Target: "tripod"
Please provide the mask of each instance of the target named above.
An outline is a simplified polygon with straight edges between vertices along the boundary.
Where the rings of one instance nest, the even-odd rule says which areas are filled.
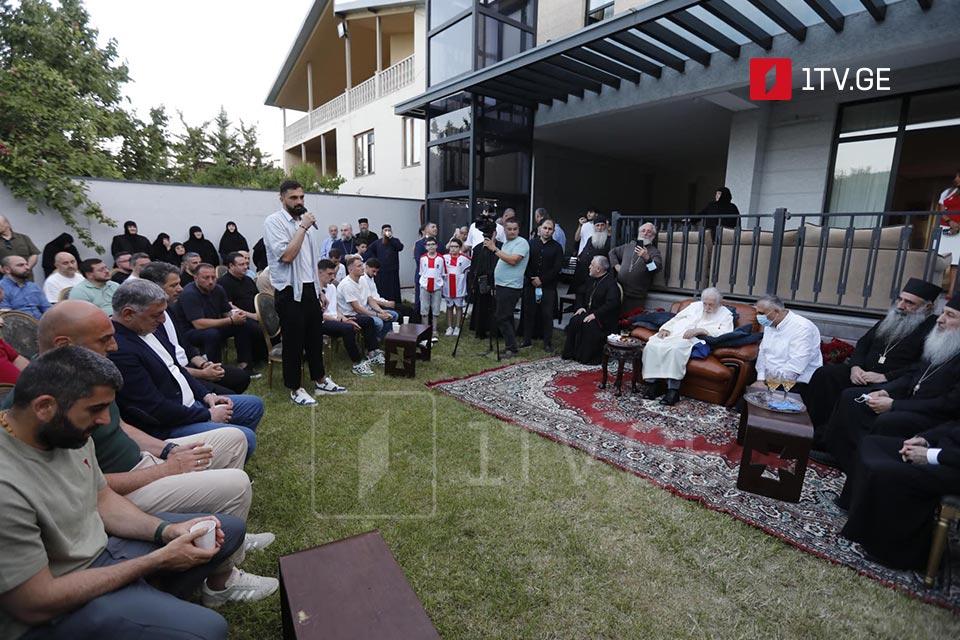
[[[490,291],[490,295],[494,303],[488,312],[488,322],[490,329],[488,335],[489,345],[487,351],[479,355],[486,356],[493,350],[496,356],[496,360],[500,362],[499,336],[496,325],[495,318],[496,304],[495,306],[496,296],[495,287],[491,286]],[[470,297],[460,317],[459,330],[457,333],[457,338],[451,356],[456,357],[462,331],[465,320],[470,311],[471,307],[475,307],[474,301],[479,297],[479,276],[472,278]],[[493,277],[490,273],[488,277]]]

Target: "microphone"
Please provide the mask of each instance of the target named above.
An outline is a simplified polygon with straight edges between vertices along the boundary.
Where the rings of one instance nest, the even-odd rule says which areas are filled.
[[[303,205],[299,205],[294,212],[296,215],[301,216],[309,211]],[[315,220],[311,225],[313,228],[318,230],[320,230]]]

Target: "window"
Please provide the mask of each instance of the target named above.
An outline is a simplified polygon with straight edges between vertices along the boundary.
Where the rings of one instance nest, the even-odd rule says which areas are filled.
[[[355,176],[361,176],[373,174],[375,169],[374,164],[374,156],[375,146],[374,131],[371,130],[355,136]]]
[[[421,152],[423,144],[421,123],[415,118],[405,117],[402,120],[403,132],[403,146],[404,150],[403,167],[409,167],[421,164]]]
[[[614,2],[609,0],[587,0],[586,8],[585,27],[606,19],[612,17],[614,13]]]
[[[473,22],[471,18],[467,17],[434,35],[430,36],[430,52],[429,85],[433,86],[453,77],[472,71],[471,61],[472,31]]]

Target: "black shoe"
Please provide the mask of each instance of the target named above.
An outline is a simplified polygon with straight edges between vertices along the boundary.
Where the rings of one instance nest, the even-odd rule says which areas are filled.
[[[554,353],[554,349],[552,345],[545,345],[543,349],[545,353]]]
[[[839,462],[829,451],[811,450],[808,458],[823,465],[835,468],[839,468]]]
[[[505,350],[501,355],[501,359],[510,359],[515,358],[520,354],[514,350]]]
[[[665,386],[661,383],[657,382],[657,383],[646,385],[642,395],[643,399],[653,400],[663,395],[666,391]]]
[[[524,342],[519,345],[519,349],[525,349],[533,347],[531,342]]]
[[[668,389],[665,395],[660,399],[659,404],[666,406],[672,406],[677,404],[680,400],[680,395],[678,390],[674,389]]]

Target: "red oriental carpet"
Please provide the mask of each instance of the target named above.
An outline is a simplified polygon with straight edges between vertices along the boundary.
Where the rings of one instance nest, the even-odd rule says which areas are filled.
[[[627,392],[618,398],[612,389],[612,379],[605,391],[596,389],[601,376],[599,368],[551,358],[510,365],[460,379],[430,383],[430,387],[506,421],[553,440],[581,450],[594,457],[642,477],[671,492],[742,520],[810,553],[848,567],[883,584],[960,613],[960,580],[945,581],[944,576],[960,576],[960,559],[952,555],[935,588],[928,590],[914,573],[892,570],[866,559],[859,546],[839,535],[846,517],[832,502],[843,486],[843,473],[814,463],[808,465],[800,502],[795,504],[740,491],[736,485],[742,448],[735,443],[739,414],[726,408],[686,398],[672,408]]]

